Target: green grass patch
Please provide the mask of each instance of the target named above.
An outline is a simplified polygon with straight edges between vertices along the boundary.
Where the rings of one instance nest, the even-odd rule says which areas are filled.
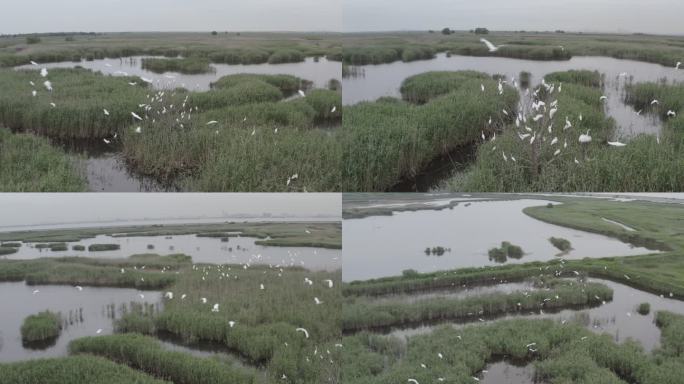
[[[646,302],[642,303],[640,303],[637,307],[637,312],[642,315],[646,315],[650,313],[650,304]]]
[[[73,192],[86,190],[86,183],[83,177],[75,159],[67,155],[63,150],[53,147],[44,139],[25,134],[12,134],[8,129],[0,128],[0,191],[7,192]],[[4,96],[10,92],[3,92]],[[0,94],[0,99],[4,98]],[[4,121],[1,116],[0,121]]]
[[[147,384],[169,384],[171,382],[155,379],[127,366],[114,363],[104,358],[90,355],[81,355],[59,358],[41,359],[12,363],[0,363],[0,381],[4,383],[23,384],[32,384],[36,383],[47,384],[61,384],[65,383],[82,384],[122,384],[126,383]]]
[[[92,244],[88,246],[88,251],[91,252],[108,251],[117,250],[121,249],[119,244]]]
[[[209,60],[192,57],[193,58],[144,58],[142,61],[142,68],[156,73],[175,72],[186,74],[194,74],[209,73],[214,70],[210,64]]]
[[[12,247],[8,247],[2,246],[4,247],[0,247],[0,255],[9,255],[18,252],[17,248]]]
[[[555,247],[561,251],[566,252],[572,249],[571,243],[568,239],[552,237],[548,239],[554,246]]]
[[[77,251],[85,251],[86,249],[87,248],[83,245],[73,245],[72,248],[72,250]]]
[[[488,252],[489,259],[497,262],[502,263],[507,262],[508,258],[517,259],[521,259],[524,255],[522,248],[504,240],[499,248],[491,248]]]
[[[57,338],[61,332],[61,318],[60,314],[48,311],[44,311],[37,314],[28,316],[23,323],[21,329],[22,340],[29,343],[34,342],[44,341]]]

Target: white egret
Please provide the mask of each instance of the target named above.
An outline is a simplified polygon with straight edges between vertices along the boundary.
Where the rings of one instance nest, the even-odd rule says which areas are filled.
[[[54,109],[56,106],[57,105],[53,102],[51,102],[50,104]]]
[[[48,73],[47,68],[42,68],[40,72],[40,75],[43,77],[47,77]]]
[[[164,296],[169,299],[173,299],[174,295],[173,292],[169,292],[171,291],[167,292],[166,292]]]
[[[589,134],[590,129],[589,131],[588,129],[586,134],[581,134],[579,137],[579,142],[584,144],[589,143],[592,141],[592,138]]]
[[[314,301],[316,305],[319,305],[323,303],[323,301],[319,300],[319,298],[318,297],[314,297]]]
[[[231,328],[233,328],[236,323],[235,321],[229,321],[228,323]]]
[[[598,99],[601,101],[607,100],[607,96],[603,95]]]
[[[46,89],[51,92],[53,91],[52,83],[48,80],[43,83],[43,84]]]
[[[331,110],[331,113],[335,113],[337,109],[336,106],[333,106]]]
[[[131,112],[132,117],[138,120],[142,121],[143,119],[138,115],[134,112]]]
[[[144,78],[146,77],[141,77],[141,80],[147,83],[153,83],[153,80],[152,79]]]
[[[298,94],[302,97],[306,97],[306,94],[300,89],[299,91],[298,89]]]
[[[207,122],[206,125],[213,125],[219,123],[215,120],[214,120]]]
[[[680,69],[680,67],[682,63],[683,62],[677,62],[675,68],[676,69]]]
[[[32,91],[32,95],[33,97],[37,96],[37,91],[35,90]]]
[[[218,313],[219,311],[219,304],[218,303],[214,304],[214,305],[212,309],[212,312],[214,312]]]
[[[608,141],[608,145],[612,146],[621,147],[626,146],[626,144],[618,141],[612,142]]]
[[[78,291],[82,291],[84,289],[80,286],[75,286],[75,287]]]
[[[331,288],[333,288],[333,281],[330,279],[325,279],[327,280],[323,280],[323,281],[328,283],[328,287]]]
[[[554,156],[556,156],[560,154],[562,152],[560,151],[562,150],[558,149],[554,152]]]
[[[103,140],[106,144],[110,144],[111,142],[111,141],[105,138],[103,138]]]
[[[140,126],[136,128],[135,129],[135,133],[141,133],[141,128]]]
[[[408,380],[409,383],[418,384],[420,383],[415,379],[411,378],[410,378]]]
[[[32,60],[31,59],[30,63],[35,66],[39,65],[38,64],[38,63]]]
[[[667,115],[669,117],[674,117],[676,116],[676,112],[672,111],[673,110],[668,110]]]
[[[101,329],[97,329],[96,332],[96,334],[101,334],[103,330]]]
[[[109,116],[110,114],[108,110],[107,109],[103,109],[103,111],[104,115]]]
[[[490,52],[495,52],[499,49],[505,45],[496,46],[489,41],[483,38],[481,38],[480,41],[485,44],[489,51]]]
[[[34,290],[33,290],[32,294],[35,295],[41,292],[39,291],[41,290],[36,289]]]
[[[558,138],[556,137],[554,137],[551,142],[551,145],[555,145],[558,141]]]
[[[201,300],[202,303],[205,304],[207,303],[207,299],[204,297],[202,297]]]
[[[265,289],[264,284],[260,284],[260,290],[264,290]]]
[[[659,101],[657,99],[655,99],[649,104],[654,105],[660,104],[659,103]]]
[[[296,328],[296,332],[302,332],[304,333],[306,338],[308,339],[309,338],[309,334],[307,330],[303,328]]]
[[[481,84],[481,91],[484,92],[485,90],[485,88],[483,84]]]

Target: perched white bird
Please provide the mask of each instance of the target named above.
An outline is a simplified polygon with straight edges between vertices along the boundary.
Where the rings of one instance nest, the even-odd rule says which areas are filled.
[[[82,291],[84,289],[80,286],[75,286],[75,287],[78,291]]]
[[[481,84],[481,91],[484,92],[485,90],[485,88],[483,84]]]
[[[228,323],[231,328],[233,328],[236,323],[235,321],[229,321]]]
[[[212,312],[217,312],[215,313],[219,312],[219,304],[218,303],[214,304],[214,305],[212,309]]]
[[[314,301],[316,305],[319,305],[323,303],[324,302],[320,301],[318,297],[314,297]]]
[[[101,334],[103,330],[102,329],[98,329],[97,331],[96,329],[96,334]]]
[[[333,106],[331,110],[331,113],[335,113],[337,109],[336,110],[336,106]]]
[[[612,146],[621,147],[626,146],[626,144],[618,141],[612,142],[608,141],[608,145]]]
[[[680,67],[682,63],[683,62],[677,62],[675,67],[676,69],[680,69]]]
[[[204,297],[202,297],[201,300],[202,303],[205,304],[207,303],[207,299]]]
[[[39,293],[41,291],[37,289],[36,289],[34,290],[33,290],[32,294],[34,295]]]
[[[141,133],[141,131],[142,131],[140,126],[136,128],[135,129],[135,133]]]
[[[302,332],[304,333],[306,338],[308,339],[309,338],[309,334],[307,330],[303,328],[296,328],[296,332]]]
[[[306,97],[306,94],[300,89],[299,91],[298,89],[298,94],[302,97]]]
[[[103,140],[106,144],[110,144],[111,142],[111,141],[105,138],[103,138]]]
[[[556,113],[558,109],[556,108],[552,108],[549,113],[549,114],[550,119],[554,119],[553,118]]]
[[[33,97],[37,96],[37,91],[35,90],[32,91],[32,95]]]
[[[38,63],[32,60],[31,59],[30,63],[35,66],[39,65],[38,64]]]
[[[260,290],[264,290],[265,289],[264,284],[260,284]]]
[[[558,138],[556,137],[554,137],[551,142],[551,145],[555,145],[558,141]]]
[[[333,288],[333,281],[330,279],[325,279],[327,280],[323,280],[323,281],[328,283],[328,287],[331,288]]]
[[[47,77],[48,73],[47,68],[42,68],[40,72],[40,75],[43,77]]]
[[[173,292],[169,292],[171,291],[167,292],[166,292],[164,296],[169,299],[173,299],[174,295]]]
[[[577,164],[581,164],[580,163],[575,156],[574,162]]]
[[[54,109],[56,106],[57,105],[53,102],[51,102],[50,104]]]
[[[218,123],[217,121],[213,120],[208,122],[207,121],[206,125],[213,125]]]
[[[659,101],[656,99],[655,99],[649,104],[652,104],[650,105],[659,104]]]
[[[560,154],[562,152],[560,151],[562,150],[558,149],[554,152],[554,156],[556,156]]]
[[[47,82],[46,80],[43,84],[46,89],[51,92],[53,91],[52,83],[48,80]]]
[[[490,52],[494,52],[499,51],[497,50],[505,45],[496,46],[489,41],[483,38],[481,38],[480,41],[485,44],[489,51]]]
[[[589,143],[592,141],[592,137],[589,134],[590,129],[589,131],[588,129],[586,134],[581,134],[579,137],[579,142],[584,144],[585,143]]]
[[[137,84],[137,82],[129,82],[128,84],[132,86],[138,85]]]

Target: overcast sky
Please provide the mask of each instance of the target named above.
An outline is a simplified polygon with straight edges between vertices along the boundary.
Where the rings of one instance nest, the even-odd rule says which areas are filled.
[[[8,0],[3,3],[0,13],[0,33],[8,34],[19,33],[67,31],[117,32],[124,31],[287,31],[338,31],[342,30],[341,8],[342,0],[94,0],[34,0],[30,1]]]
[[[70,194],[49,194],[17,193],[15,194],[0,194],[0,227],[47,224],[124,220],[138,220],[154,218],[177,218],[220,217],[226,214],[242,213],[259,215],[266,212],[276,215],[293,215],[311,217],[316,215],[341,216],[341,194],[309,194],[301,193],[279,194],[205,194],[183,193],[114,193],[94,194],[90,193]]]
[[[344,19],[344,31],[426,30],[447,27],[458,30],[468,30],[477,27],[485,27],[491,30],[550,30],[620,32],[637,32],[667,34],[684,34],[684,0],[679,0],[343,0]]]

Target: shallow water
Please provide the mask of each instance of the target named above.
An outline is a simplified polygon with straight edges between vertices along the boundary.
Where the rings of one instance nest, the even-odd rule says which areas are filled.
[[[160,308],[162,294],[158,292],[131,289],[83,287],[82,292],[71,286],[42,285],[29,287],[22,282],[0,283],[0,307],[2,311],[0,318],[0,362],[5,362],[66,355],[69,342],[78,338],[97,335],[97,330],[102,329],[101,335],[113,334],[113,318],[118,318],[122,312],[122,307],[135,303],[146,303]],[[61,334],[53,345],[44,346],[40,349],[34,349],[23,346],[20,331],[23,320],[28,316],[46,310],[61,312],[63,318],[68,318],[71,310],[73,322],[67,320]],[[107,307],[114,305],[114,311]],[[33,290],[41,291],[34,295]],[[144,294],[144,299],[139,296]]]
[[[519,366],[503,361],[490,363],[480,375],[480,383],[487,384],[533,384],[534,370],[533,365]]]
[[[121,76],[126,75],[143,77],[153,80],[154,87],[158,89],[172,89],[178,87],[182,87],[192,91],[205,91],[210,89],[210,83],[215,81],[224,76],[241,73],[268,74],[290,74],[313,82],[315,88],[326,88],[330,79],[341,81],[341,70],[342,66],[340,62],[329,61],[325,58],[320,58],[317,63],[311,56],[300,63],[236,65],[220,64],[210,64],[216,70],[210,73],[198,74],[185,74],[170,72],[159,74],[142,68],[142,59],[154,56],[136,56],[126,58],[114,59],[101,59],[92,61],[48,63],[40,64],[40,68],[44,67],[51,68],[72,68],[78,66],[115,76]],[[31,64],[17,67],[17,69],[37,69]]]
[[[476,324],[487,324],[495,321],[523,318],[528,319],[552,319],[562,322],[575,322],[583,325],[597,334],[607,333],[611,335],[616,342],[623,342],[629,338],[638,341],[646,351],[651,351],[660,345],[660,331],[655,324],[655,312],[660,311],[668,311],[684,315],[684,302],[639,290],[626,285],[606,280],[589,277],[588,282],[595,282],[607,285],[614,291],[613,300],[597,307],[578,310],[565,310],[555,313],[532,313],[508,315],[492,320],[487,320]],[[403,337],[431,332],[436,327],[451,323],[454,327],[461,328],[465,325],[461,322],[447,323],[424,325],[408,329],[395,329],[391,333],[397,336]],[[652,310],[646,315],[641,315],[636,312],[636,307],[642,302],[649,302]]]
[[[444,71],[473,70],[492,74],[504,74],[509,81],[513,78],[518,79],[521,71],[531,72],[531,85],[539,84],[545,75],[554,72],[575,69],[597,70],[605,75],[604,93],[608,98],[606,105],[606,113],[615,119],[618,127],[617,137],[629,137],[641,133],[658,133],[662,125],[656,116],[644,114],[637,116],[633,108],[624,103],[624,85],[630,83],[659,81],[664,78],[671,82],[684,82],[684,71],[651,63],[602,57],[574,57],[567,61],[541,61],[514,59],[498,57],[478,57],[438,54],[435,59],[405,63],[401,62],[386,64],[362,66],[363,76],[343,78],[343,104],[349,105],[364,101],[372,101],[384,96],[400,97],[399,89],[402,82],[408,77],[430,71]],[[628,76],[619,76],[624,72]]]
[[[549,201],[524,199],[509,201],[474,201],[460,204],[453,208],[439,211],[429,210],[410,212],[396,212],[391,216],[375,216],[358,219],[344,219],[343,224],[343,281],[350,281],[400,275],[405,269],[413,269],[419,272],[427,272],[468,267],[477,267],[500,264],[488,259],[488,249],[499,246],[503,240],[522,247],[525,254],[520,260],[508,259],[507,263],[517,263],[552,260],[561,252],[548,241],[551,236],[569,239],[574,249],[562,256],[567,259],[575,259],[655,253],[644,248],[632,246],[615,239],[600,235],[549,224],[525,215],[522,211],[525,207],[546,205]],[[441,256],[426,256],[425,247],[441,246],[452,249]]]
[[[227,242],[222,242],[220,238],[200,237],[194,235],[114,237],[106,235],[99,235],[94,238],[84,239],[78,242],[67,243],[70,251],[52,251],[48,249],[35,248],[35,243],[26,243],[14,254],[8,255],[7,259],[33,259],[43,257],[78,256],[100,258],[124,258],[134,254],[151,253],[165,254],[182,253],[192,256],[194,263],[207,263],[218,264],[233,263],[268,264],[284,266],[301,266],[314,271],[340,269],[341,250],[309,247],[280,247],[255,245],[255,241],[260,239],[249,237],[230,237]],[[121,249],[113,251],[89,252],[86,248],[92,244],[119,244]],[[72,251],[72,247],[77,244],[86,246],[85,251]],[[149,249],[147,245],[153,245],[153,249]]]

